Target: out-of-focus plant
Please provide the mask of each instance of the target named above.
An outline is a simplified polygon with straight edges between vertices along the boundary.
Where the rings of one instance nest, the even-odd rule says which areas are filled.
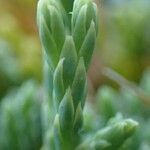
[[[110,118],[114,117],[119,113],[123,114],[123,116],[130,117],[135,120],[139,122],[139,126],[137,131],[135,135],[131,138],[127,140],[127,142],[119,149],[122,150],[134,149],[139,150],[148,150],[150,147],[150,133],[148,129],[150,125],[150,120],[149,116],[150,112],[150,95],[148,92],[147,99],[147,103],[142,103],[145,102],[141,99],[146,97],[138,97],[139,93],[136,93],[134,90],[126,88],[120,89],[119,91],[115,90],[111,87],[105,85],[98,90],[97,96],[97,100],[96,105],[97,105],[100,112],[99,121],[100,119],[99,124],[104,121],[104,126]],[[150,90],[148,89],[150,89],[147,85],[148,82],[150,78],[149,74],[149,70],[146,70],[141,81],[141,85],[140,83],[139,88],[143,88],[145,92]]]
[[[0,105],[0,149],[3,150],[31,150],[35,150],[40,149],[42,142],[41,137],[42,139],[41,129],[40,108],[40,102],[38,99],[37,86],[33,81],[29,81],[25,83],[24,83],[20,89],[10,92],[2,101]]]
[[[134,121],[130,119],[126,119],[124,120],[121,118],[113,118],[107,126],[98,131],[97,132],[93,137],[87,138],[82,144],[78,146],[77,150],[97,150],[95,149],[102,150],[115,150],[119,149],[126,139],[130,137],[135,131],[138,124]]]

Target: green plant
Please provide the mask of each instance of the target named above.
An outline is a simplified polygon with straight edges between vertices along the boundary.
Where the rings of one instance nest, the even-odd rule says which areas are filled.
[[[37,97],[37,84],[31,80],[23,84],[19,89],[11,91],[8,95],[3,98],[1,103],[0,106],[0,149],[3,150],[35,150],[40,149],[42,142],[41,126],[40,109],[40,102]]]
[[[83,109],[87,92],[87,80],[86,73],[88,69],[94,48],[97,32],[97,7],[95,3],[91,0],[78,0],[72,1],[39,0],[38,4],[37,13],[37,20],[39,31],[39,33],[43,49],[45,64],[45,70],[47,79],[49,96],[49,100],[51,104],[50,111],[52,112],[49,117],[51,118],[49,122],[51,126],[45,130],[46,134],[45,143],[43,149],[65,150],[80,149],[87,149],[87,147],[92,150],[93,149],[116,149],[124,142],[127,137],[131,136],[137,126],[135,122],[126,120],[122,122],[106,127],[106,130],[98,132],[98,135],[92,135],[91,139],[94,144],[89,146],[90,143],[85,141],[88,139],[82,137],[83,114]],[[113,140],[111,132],[115,132],[112,134],[116,135]],[[118,136],[121,140],[117,141],[116,140]],[[113,128],[117,128],[116,132]],[[130,132],[131,134],[127,133]]]
[[[55,107],[55,116],[53,136],[55,148],[64,147],[63,149],[71,149],[75,147],[79,141],[79,132],[81,129],[83,120],[83,116],[82,112],[85,101],[87,90],[87,83],[86,72],[88,68],[91,58],[95,43],[97,28],[97,9],[95,4],[91,1],[82,1],[76,0],[73,6],[73,1],[68,5],[68,0],[65,4],[64,2],[49,0],[51,1],[40,0],[38,4],[37,18],[40,36],[45,55],[45,59],[47,59],[49,72],[51,75],[51,92],[50,94],[53,101],[53,107]],[[67,140],[70,139],[70,142]]]
[[[102,128],[105,127],[111,118],[114,118],[118,112],[122,114],[123,116],[131,118],[135,120],[139,123],[139,127],[137,128],[136,133],[123,144],[119,149],[120,150],[131,150],[129,149],[138,150],[149,150],[150,146],[150,133],[148,129],[150,125],[150,121],[149,117],[150,111],[149,107],[150,101],[149,92],[150,88],[148,82],[149,84],[150,74],[149,69],[147,69],[144,73],[139,85],[131,87],[133,83],[128,81],[128,86],[124,84],[120,84],[121,88],[119,90],[115,90],[115,89],[109,86],[101,86],[98,91],[97,94],[96,102],[96,106],[93,106],[98,108],[99,115],[97,118],[98,122],[102,125]],[[122,82],[123,80],[127,82],[127,80],[122,77]],[[140,89],[137,92],[136,88]]]
[[[100,149],[109,150],[115,150],[119,148],[129,136],[130,136],[134,133],[137,126],[137,123],[134,121],[130,119],[121,120],[123,119],[121,118],[118,119],[116,116],[116,118],[112,119],[108,125],[106,126],[108,127],[103,128],[96,133],[93,137],[89,138],[86,140],[81,144],[77,147],[77,150],[102,150]]]

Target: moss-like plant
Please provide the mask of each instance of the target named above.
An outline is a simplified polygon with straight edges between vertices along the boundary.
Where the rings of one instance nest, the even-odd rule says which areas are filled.
[[[53,134],[54,144],[56,149],[72,149],[78,144],[79,140],[79,132],[81,129],[83,121],[83,113],[82,113],[85,101],[87,90],[87,80],[86,73],[90,62],[94,47],[96,38],[97,30],[97,8],[95,3],[91,1],[83,0],[70,1],[40,0],[38,4],[38,9],[37,16],[39,31],[40,36],[45,54],[45,59],[47,59],[48,65],[48,69],[50,70],[51,86],[51,91],[50,95],[53,102],[53,106],[55,107],[55,112]]]
[[[50,118],[52,123],[47,132],[47,144],[43,146],[43,149],[62,150],[87,149],[103,149],[108,146],[114,149],[118,148],[125,139],[127,138],[123,138],[132,135],[127,132],[132,132],[136,126],[135,122],[131,121],[125,121],[112,126],[107,128],[102,131],[98,132],[92,139],[92,147],[90,141],[84,143],[82,137],[83,111],[84,106],[87,93],[87,72],[91,59],[95,44],[97,32],[97,7],[95,3],[91,0],[46,0],[39,0],[37,10],[37,20],[39,32],[40,37],[43,49],[45,64],[46,62],[47,81],[49,89],[49,98],[52,104],[51,111],[52,113]],[[121,140],[115,140],[118,136]],[[113,139],[112,134],[113,134],[115,139]],[[83,145],[81,144],[83,141]]]

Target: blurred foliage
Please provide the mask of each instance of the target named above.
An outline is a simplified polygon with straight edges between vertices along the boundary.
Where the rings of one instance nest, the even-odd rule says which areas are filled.
[[[100,129],[104,130],[102,129],[108,128],[105,126],[110,126],[108,125],[114,122],[114,121],[118,123],[118,121],[122,120],[122,116],[136,120],[139,124],[136,134],[130,138],[128,138],[124,144],[118,149],[121,150],[149,150],[150,148],[150,129],[149,131],[150,123],[150,93],[146,91],[150,91],[150,86],[147,86],[150,79],[150,69],[148,68],[143,74],[139,84],[139,88],[148,94],[148,103],[144,103],[142,98],[139,97],[139,93],[136,93],[133,88],[133,90],[128,88],[129,87],[120,87],[120,89],[115,89],[109,85],[104,85],[99,88],[96,95],[96,101],[93,103],[89,102],[86,106],[84,114],[84,129],[85,137],[91,137],[91,134]],[[105,146],[109,143],[104,143]],[[88,141],[89,143],[93,141]],[[114,148],[110,148],[110,150],[112,149]],[[92,131],[89,133],[87,132]]]
[[[42,70],[41,63],[41,55],[40,46],[36,30],[35,21],[35,13],[36,3],[37,2],[28,0],[28,1],[18,1],[13,0],[11,1],[5,0],[7,1],[0,1],[0,50],[1,66],[0,70],[1,76],[4,78],[0,78],[1,80],[0,89],[0,97],[5,94],[8,89],[10,85],[12,86],[20,83],[24,80],[30,78],[34,78],[37,80],[41,81],[41,75]],[[14,82],[12,82],[12,77],[18,79]],[[16,73],[16,78],[15,76],[12,72]],[[19,72],[19,76],[17,72]],[[8,80],[8,76],[10,77]],[[6,68],[8,69],[3,69]],[[10,83],[11,80],[11,85]]]
[[[139,81],[140,78],[144,69],[150,65],[150,18],[150,0],[103,0],[104,4],[102,6],[101,16],[100,41],[101,41],[99,45],[100,49],[99,53],[101,58],[105,65],[107,65],[113,68],[122,74],[129,79],[136,81]]]
[[[139,127],[138,130],[135,135],[131,138],[127,140],[127,141],[120,150],[131,150],[129,149],[136,150],[149,150],[150,146],[150,130],[149,132],[150,120],[149,116],[150,114],[150,105],[143,103],[142,99],[138,97],[138,94],[131,90],[127,88],[122,88],[118,91],[109,86],[104,85],[106,86],[99,87],[101,88],[98,90],[97,97],[96,106],[98,106],[98,110],[99,114],[101,115],[96,118],[101,121],[99,123],[100,125],[102,121],[104,126],[106,125],[107,121],[113,117],[114,117],[119,113],[126,117],[129,117],[135,120],[139,123]],[[150,88],[145,81],[149,81],[150,79],[150,72],[149,68],[144,74],[141,80],[141,84],[139,86],[142,90],[143,88],[145,92],[150,90]],[[150,93],[148,91],[149,98],[149,103],[150,101]]]
[[[97,63],[98,65],[99,61],[103,65],[109,66],[117,71],[123,75],[128,79],[136,81],[139,81],[141,76],[144,69],[150,66],[150,25],[150,10],[149,8],[150,4],[150,0],[97,0],[100,10],[100,32],[95,53],[98,58]],[[42,68],[41,49],[36,26],[36,0],[21,0],[23,1],[15,0],[2,0],[0,3],[0,39],[8,44],[11,52],[19,62],[21,77],[22,80],[20,82],[26,79],[31,77],[35,78],[41,82],[42,76]],[[4,88],[1,93],[6,93],[7,88]],[[7,87],[10,85],[6,83],[6,84],[0,87]],[[97,74],[97,72],[92,72],[93,74]],[[97,84],[102,82],[96,81]],[[95,64],[90,68],[95,67]],[[0,51],[2,49],[0,46]]]
[[[25,149],[32,150],[36,150],[40,148],[42,142],[41,137],[41,129],[40,108],[40,101],[38,101],[37,88],[38,87],[33,81],[29,81],[25,83],[19,88],[21,89],[11,91],[2,101],[0,107],[0,149],[7,150],[11,150],[9,149],[16,150],[27,150]]]

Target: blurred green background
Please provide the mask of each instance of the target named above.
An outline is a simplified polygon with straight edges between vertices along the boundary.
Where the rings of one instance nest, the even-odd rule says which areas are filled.
[[[33,0],[22,0],[24,1],[16,0],[3,0],[1,1],[0,2],[0,97],[4,96],[9,89],[10,88],[14,86],[19,85],[25,80],[29,78],[33,78],[38,81],[41,81],[42,77],[42,64],[41,49],[36,26],[36,7],[37,1]]]
[[[139,82],[144,70],[148,69],[150,65],[150,4],[149,0],[102,0],[97,2],[99,7],[99,11],[100,23],[98,40],[91,67],[89,71],[89,77],[93,86],[95,90],[103,83],[107,82],[107,78],[106,80],[101,73],[102,67],[106,66],[110,67],[122,75],[129,80],[136,82]],[[36,8],[37,0],[21,0],[23,1],[15,0],[1,0],[0,3],[0,97],[4,96],[9,89],[14,86],[19,85],[25,80],[29,78],[33,78],[41,83],[42,80],[42,53],[36,25]]]

